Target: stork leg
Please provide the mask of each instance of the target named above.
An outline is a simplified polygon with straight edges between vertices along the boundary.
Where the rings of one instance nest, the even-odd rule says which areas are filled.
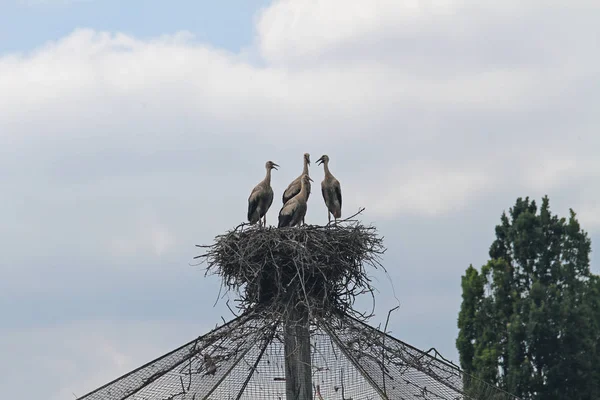
[[[331,221],[331,214],[332,213],[328,212],[328,222],[330,225]]]
[[[263,227],[266,227],[266,213],[263,217]]]

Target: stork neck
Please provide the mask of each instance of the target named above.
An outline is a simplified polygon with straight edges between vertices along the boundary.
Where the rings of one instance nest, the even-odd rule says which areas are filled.
[[[304,161],[303,174],[308,174],[309,172],[308,163],[306,159]]]
[[[328,165],[328,161],[323,163],[324,167],[324,171],[326,175],[331,175]]]
[[[307,186],[303,179],[301,182],[301,186],[300,195],[306,198],[307,188]]]
[[[266,183],[270,184],[271,180],[271,170],[272,169],[268,168],[267,167],[266,176],[264,180]]]

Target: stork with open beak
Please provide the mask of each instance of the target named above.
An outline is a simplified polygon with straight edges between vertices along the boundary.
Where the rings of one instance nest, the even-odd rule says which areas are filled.
[[[341,187],[339,182],[331,173],[329,169],[329,156],[324,155],[316,161],[319,165],[323,164],[324,166],[325,177],[321,183],[321,189],[324,200],[328,210],[328,221],[331,222],[331,215],[333,215],[336,222],[341,216],[342,200]]]
[[[298,225],[300,222],[304,221],[307,209],[307,187],[312,179],[305,173],[301,178],[301,188],[300,192],[286,203],[281,209],[279,213],[279,220],[278,227],[290,227]]]
[[[271,169],[278,169],[279,165],[271,161],[267,161],[265,165],[266,171],[266,175],[264,179],[254,187],[248,199],[248,215],[247,213],[248,221],[252,224],[259,223],[259,226],[266,226],[266,214],[272,204],[274,196],[272,188],[270,184],[271,182]]]

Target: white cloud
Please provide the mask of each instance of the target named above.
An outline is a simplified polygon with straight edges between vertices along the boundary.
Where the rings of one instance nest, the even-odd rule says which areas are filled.
[[[344,42],[372,33],[373,31],[382,32],[399,25],[406,30],[422,29],[423,25],[431,23],[428,19],[446,15],[463,2],[454,1],[424,2],[409,0],[396,1],[378,0],[368,3],[356,1],[312,1],[283,0],[277,2],[262,13],[258,25],[261,49],[264,56],[271,62],[279,62],[291,58],[304,58],[317,55],[324,50]]]
[[[335,62],[335,58],[329,57],[325,53],[340,55],[334,50],[342,48],[352,49],[367,41],[374,45],[385,43],[392,52],[411,57],[413,48],[423,51],[426,59],[436,59],[436,54],[428,53],[431,39],[457,50],[459,46],[481,44],[492,50],[496,49],[503,39],[509,40],[514,53],[518,52],[523,44],[549,37],[537,36],[540,31],[545,32],[548,28],[542,18],[563,18],[575,14],[579,16],[586,12],[599,10],[597,3],[587,0],[580,0],[567,4],[556,1],[530,1],[526,3],[513,0],[485,4],[462,0],[374,0],[368,3],[357,0],[331,0],[323,1],[279,0],[261,14],[258,22],[259,42],[261,53],[269,62],[287,65],[315,61],[325,57],[328,62]],[[523,24],[531,27],[527,37],[519,43],[513,33],[516,28],[520,35]],[[461,53],[445,60],[449,65],[460,59],[473,61],[472,54]],[[436,52],[447,56],[447,49],[439,47]],[[551,33],[558,33],[557,28],[551,28]],[[360,52],[360,57],[364,59],[365,54]],[[546,45],[546,49],[553,47]]]
[[[353,187],[348,191],[358,193],[360,204],[369,204],[371,211],[383,217],[392,217],[399,214],[418,214],[432,217],[447,213],[461,207],[479,192],[486,190],[490,180],[482,171],[467,168],[459,169],[449,169],[442,166],[424,162],[413,162],[398,168],[391,169],[383,176],[372,182],[369,189],[363,190]]]
[[[596,201],[590,204],[590,203],[581,205],[577,210],[578,217],[579,221],[584,223],[583,226],[584,230],[590,230],[591,227],[594,232],[600,225],[600,207]]]
[[[173,249],[176,240],[174,236],[165,225],[157,220],[157,216],[154,210],[141,208],[137,214],[135,221],[135,226],[132,231],[124,235],[122,232],[123,228],[122,226],[115,232],[115,236],[110,242],[110,250],[115,253],[116,257],[128,256],[148,252],[159,257],[165,253]]]
[[[535,161],[531,163],[529,171],[527,171],[525,179],[527,184],[538,190],[550,190],[565,183],[575,176],[581,175],[582,170],[577,168],[582,164],[577,162],[575,155],[565,157],[564,155],[557,152],[547,154],[538,154]]]

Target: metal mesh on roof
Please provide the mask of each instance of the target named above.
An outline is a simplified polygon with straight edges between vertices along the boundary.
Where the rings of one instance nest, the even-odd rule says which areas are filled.
[[[277,322],[262,318],[259,314],[247,313],[218,328],[82,397],[78,400],[135,400],[268,399],[278,400],[286,398],[285,375],[285,358],[282,326]],[[474,382],[455,366],[411,346],[345,314],[341,317],[311,320],[311,346],[313,399],[318,400],[345,400],[392,399],[396,400],[429,399],[459,400],[478,399],[511,400],[515,397],[483,382],[478,382],[478,393],[467,395],[463,389],[464,382]]]

